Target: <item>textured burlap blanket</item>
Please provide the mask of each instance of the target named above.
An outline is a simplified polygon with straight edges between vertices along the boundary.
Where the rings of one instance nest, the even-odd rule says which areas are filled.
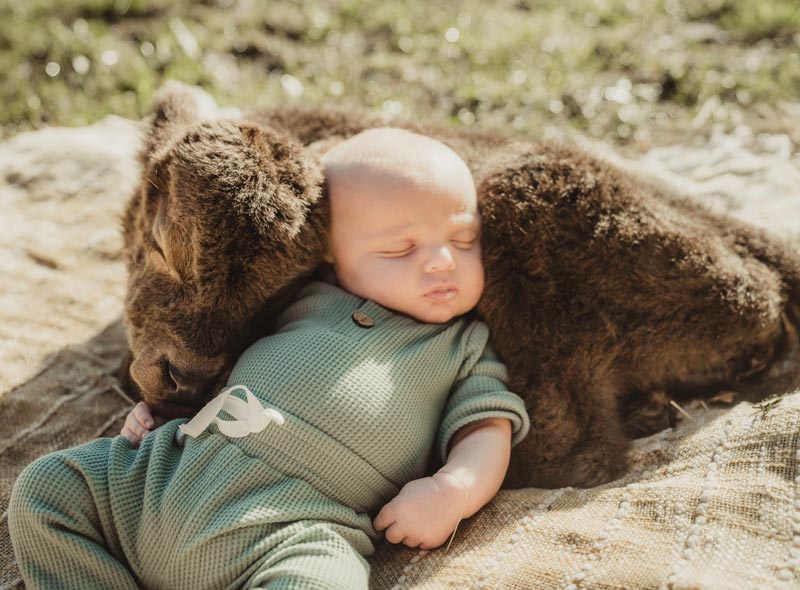
[[[678,427],[635,442],[628,476],[592,490],[504,490],[485,509],[461,525],[451,550],[422,551],[381,545],[373,562],[373,586],[378,590],[460,588],[578,589],[691,588],[747,589],[800,588],[800,393],[790,393],[768,402],[692,405]],[[137,176],[133,158],[138,144],[138,123],[111,117],[89,128],[49,129],[16,137],[0,145],[0,468],[0,588],[22,588],[8,536],[6,509],[13,482],[24,466],[41,454],[101,436],[115,436],[130,405],[113,376],[125,348],[121,321],[124,280],[118,217]],[[702,146],[653,150],[634,161],[616,156],[605,146],[585,145],[619,164],[657,176],[721,209],[789,236],[800,237],[800,166],[785,135],[754,135],[745,129],[733,134],[718,133]]]

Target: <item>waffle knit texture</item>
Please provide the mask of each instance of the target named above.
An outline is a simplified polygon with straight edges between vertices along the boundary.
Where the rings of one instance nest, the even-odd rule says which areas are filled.
[[[276,333],[253,344],[237,361],[228,383],[248,386],[264,406],[281,412],[286,422],[239,439],[227,438],[212,424],[205,433],[178,446],[173,435],[183,420],[171,421],[145,439],[139,449],[132,449],[125,438],[102,439],[42,457],[27,468],[16,481],[9,512],[9,525],[20,568],[29,590],[40,588],[366,588],[369,571],[365,557],[371,555],[378,536],[370,519],[405,483],[423,475],[433,452],[445,461],[448,442],[460,427],[493,416],[511,420],[514,445],[527,433],[528,421],[522,399],[504,389],[505,370],[488,347],[487,326],[461,318],[445,324],[423,324],[325,283],[311,283],[279,319]],[[356,310],[370,317],[375,325],[367,329],[352,320]]]

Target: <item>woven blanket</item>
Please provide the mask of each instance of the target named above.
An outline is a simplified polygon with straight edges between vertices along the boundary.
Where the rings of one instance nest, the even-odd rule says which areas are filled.
[[[741,589],[800,588],[800,391],[761,403],[691,404],[679,426],[634,443],[631,471],[623,478],[592,490],[504,490],[476,516],[462,523],[450,550],[422,551],[382,544],[373,560],[372,586],[378,590],[459,588],[526,589],[667,589],[696,588]],[[121,319],[125,282],[118,217],[137,177],[133,159],[138,143],[139,123],[110,117],[90,127],[72,129],[53,128],[18,136],[0,145],[0,363],[0,589],[24,587],[16,568],[7,531],[7,505],[14,479],[27,464],[41,454],[101,436],[114,436],[131,405],[113,375],[125,349]],[[796,238],[800,233],[796,187],[800,185],[800,165],[781,135],[717,134],[704,146],[654,150],[634,160],[612,154],[607,146],[584,145],[624,166],[658,176],[724,210]]]

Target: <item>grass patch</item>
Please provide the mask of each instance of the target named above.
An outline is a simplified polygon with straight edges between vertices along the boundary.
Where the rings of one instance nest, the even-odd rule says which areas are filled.
[[[795,0],[773,0],[750,3],[727,0],[636,2],[632,0],[579,0],[569,3],[552,0],[507,0],[491,3],[468,0],[459,4],[344,0],[334,3],[307,0],[263,2],[163,0],[30,0],[0,5],[0,70],[6,72],[0,126],[3,137],[45,125],[84,125],[111,113],[138,119],[146,112],[154,90],[168,77],[203,86],[222,103],[246,108],[289,103],[312,105],[334,102],[381,111],[389,121],[395,115],[422,116],[463,125],[499,126],[538,137],[550,127],[572,127],[595,137],[614,138],[619,142],[650,141],[662,131],[684,128],[699,117],[735,126],[746,113],[796,99],[800,91],[800,7]]]

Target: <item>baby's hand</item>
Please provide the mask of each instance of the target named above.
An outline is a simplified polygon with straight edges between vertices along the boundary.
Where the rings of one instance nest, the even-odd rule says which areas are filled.
[[[444,473],[438,473],[433,476],[411,481],[402,488],[398,495],[384,506],[376,517],[373,524],[377,531],[386,530],[386,539],[393,544],[401,542],[410,547],[419,547],[423,549],[432,549],[440,546],[446,542],[458,523],[461,516],[467,491],[466,487],[454,476]]]
[[[127,416],[123,427],[120,434],[125,437],[137,448],[146,435],[150,433],[155,426],[160,422],[159,427],[164,421],[159,417],[154,418],[150,407],[144,402],[139,402]]]

